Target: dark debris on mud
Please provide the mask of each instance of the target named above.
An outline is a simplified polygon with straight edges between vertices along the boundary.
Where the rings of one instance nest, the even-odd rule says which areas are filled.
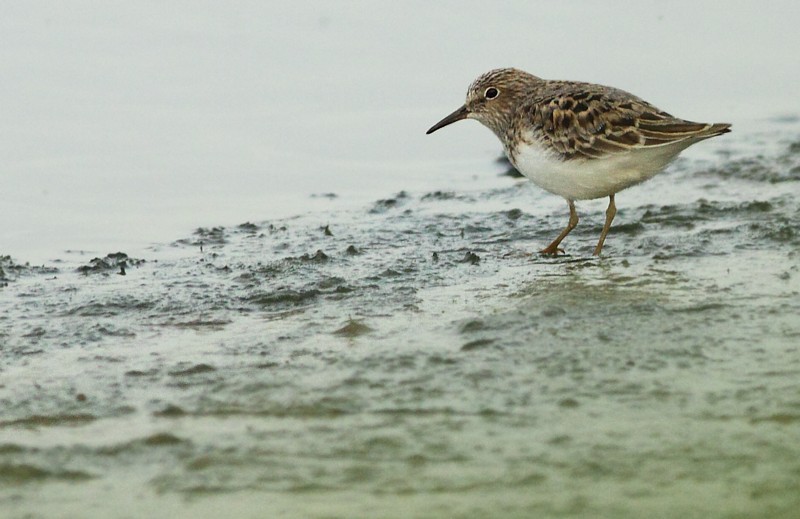
[[[9,282],[25,276],[50,275],[57,274],[60,269],[50,266],[33,266],[27,263],[21,264],[16,262],[8,255],[0,255],[0,287],[7,286]]]
[[[94,258],[86,265],[81,266],[77,268],[78,272],[85,275],[94,274],[102,274],[107,275],[114,272],[120,275],[126,275],[128,268],[141,266],[146,260],[128,257],[127,253],[119,252],[109,254],[103,258]]]

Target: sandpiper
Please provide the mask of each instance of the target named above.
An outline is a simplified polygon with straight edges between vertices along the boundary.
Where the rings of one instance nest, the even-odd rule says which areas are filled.
[[[609,197],[606,220],[593,255],[599,255],[616,212],[615,193],[651,178],[665,168],[682,150],[695,143],[730,131],[730,124],[693,122],[674,117],[632,94],[612,87],[573,81],[546,80],[514,68],[502,68],[490,71],[477,78],[468,89],[465,104],[429,129],[428,134],[462,119],[475,119],[492,130],[502,143],[507,157],[521,173],[543,189],[566,199],[570,213],[569,224],[541,254],[555,255],[563,251],[558,245],[579,223],[574,201]]]

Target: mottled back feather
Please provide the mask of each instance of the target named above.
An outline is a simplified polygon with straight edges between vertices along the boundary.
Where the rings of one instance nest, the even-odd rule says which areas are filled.
[[[688,145],[685,140],[697,141],[730,131],[728,124],[698,123],[677,118],[626,92],[613,88],[584,83],[543,80],[523,103],[524,109],[518,112],[509,129],[514,133],[525,133],[523,128],[533,123],[532,135],[539,143],[564,160],[579,159],[598,159],[638,149],[682,143]]]

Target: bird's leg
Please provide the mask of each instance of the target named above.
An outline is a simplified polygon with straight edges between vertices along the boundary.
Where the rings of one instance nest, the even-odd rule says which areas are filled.
[[[608,233],[610,229],[611,224],[614,218],[616,213],[616,209],[614,199],[614,194],[610,195],[610,201],[608,207],[606,211],[606,218],[604,226],[602,231],[600,237],[599,241],[593,253],[595,256],[599,256],[603,246],[605,240]]]
[[[579,219],[574,206],[574,201],[570,200],[567,200],[570,211],[569,221],[567,226],[553,242],[544,249],[539,252],[545,255],[556,255],[560,252],[563,253],[564,251],[558,247],[562,240],[577,226]]]

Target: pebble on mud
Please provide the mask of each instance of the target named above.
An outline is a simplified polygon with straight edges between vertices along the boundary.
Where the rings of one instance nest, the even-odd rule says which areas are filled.
[[[201,363],[193,366],[189,368],[181,370],[177,370],[169,372],[170,375],[175,376],[182,376],[199,374],[204,373],[213,372],[217,369],[209,364]]]
[[[163,417],[178,417],[187,415],[186,411],[178,406],[170,404],[161,410],[153,413],[154,416]]]
[[[320,262],[329,260],[329,256],[326,254],[320,249],[321,250],[317,250],[314,256],[308,256],[307,254],[303,256],[303,259],[307,259],[305,260]]]
[[[522,210],[518,209],[519,208],[515,208],[504,212],[504,215],[510,220],[516,220],[520,218],[523,214]]]
[[[495,339],[478,339],[466,343],[461,347],[461,351],[465,351],[463,352],[478,350],[489,346],[495,342]]]
[[[350,319],[344,326],[334,331],[333,334],[352,338],[367,334],[375,330],[370,327],[357,320]]]
[[[462,260],[459,261],[462,263],[468,263],[472,265],[476,265],[480,263],[481,258],[476,254],[470,251],[468,251]]]

